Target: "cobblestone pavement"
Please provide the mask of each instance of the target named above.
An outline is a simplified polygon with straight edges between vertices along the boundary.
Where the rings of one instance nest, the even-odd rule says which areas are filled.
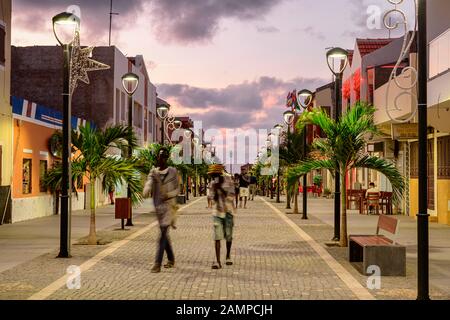
[[[358,299],[358,289],[364,291],[366,279],[345,259],[345,248],[326,248],[324,242],[329,239],[330,227],[313,216],[308,220],[301,220],[300,216],[288,215],[286,221],[259,197],[249,204],[249,210],[240,209],[235,219],[235,230],[232,254],[234,266],[225,266],[220,270],[211,270],[214,259],[214,250],[212,236],[212,219],[210,210],[206,209],[206,200],[202,199],[191,203],[181,214],[178,220],[178,229],[170,231],[176,257],[176,268],[168,270],[164,269],[158,274],[150,273],[156,250],[156,243],[159,233],[153,214],[139,216],[132,231],[105,230],[105,236],[115,241],[105,246],[74,246],[72,260],[54,259],[55,253],[47,254],[0,274],[0,299],[16,299],[39,298],[42,292],[45,299],[109,299],[179,299],[183,300],[202,299],[226,300],[339,299]],[[380,299],[414,298],[410,293],[414,284],[409,277],[403,279],[396,277],[383,282],[383,290],[376,291],[368,290],[368,294]],[[81,289],[69,290],[66,286],[66,268],[70,265],[89,266],[81,274]],[[312,239],[307,241],[291,226],[292,222],[301,228],[301,232]],[[265,198],[272,205],[284,213],[283,206]],[[340,269],[330,268],[330,261],[339,265]],[[223,242],[222,255],[224,260],[225,250]]]
[[[156,242],[159,231],[156,227],[150,228],[125,244],[93,265],[90,269],[81,273],[81,288],[77,290],[68,290],[64,281],[62,286],[49,295],[48,299],[234,299],[264,300],[272,299],[358,299],[354,293],[323,260],[311,246],[307,243],[265,203],[259,199],[251,202],[247,210],[240,210],[235,220],[235,232],[232,253],[234,266],[225,266],[220,270],[212,270],[211,266],[214,260],[214,250],[212,236],[212,219],[210,210],[205,209],[206,199],[201,199],[183,212],[178,221],[178,230],[170,230],[177,262],[176,268],[156,274],[150,272],[156,249]],[[44,276],[41,272],[40,284],[33,284],[33,280],[30,276],[27,282],[9,282],[16,285],[8,289],[0,289],[0,298],[4,299],[17,297],[26,298],[52,283],[42,280]],[[85,256],[98,254],[99,250],[93,247],[76,248],[83,251]],[[55,259],[50,260],[42,257],[40,267],[43,271],[46,265],[54,264]],[[8,275],[0,274],[0,283],[4,284],[8,279]],[[15,274],[14,270],[9,270],[11,276]],[[59,279],[56,273],[51,279]],[[63,270],[63,266],[59,266],[59,271]],[[223,256],[226,251],[222,248]]]
[[[330,247],[325,245],[332,237],[334,233],[334,228],[317,217],[316,213],[320,210],[324,210],[325,205],[322,199],[309,199],[308,202],[309,211],[311,212],[308,216],[308,220],[302,220],[302,214],[298,215],[288,214],[287,216],[318,243],[322,244],[329,254],[333,256],[348,272],[364,286],[366,286],[368,277],[362,274],[362,268],[361,264],[348,262],[348,248]],[[370,293],[378,299],[391,299],[395,300],[402,299],[415,300],[417,297],[417,276],[416,269],[418,260],[407,258],[406,273],[406,277],[381,277],[381,288],[370,290]],[[450,295],[448,290],[444,291],[430,283],[430,296],[432,300],[450,299]],[[278,204],[274,201],[268,200],[283,213],[292,213],[292,210],[285,210],[286,203],[282,203]],[[375,232],[376,221],[373,221],[373,225],[370,231],[361,232],[362,234],[372,234]],[[404,244],[408,242],[403,238],[400,243]],[[407,245],[407,253],[413,250]],[[332,205],[329,213],[332,217]],[[301,199],[299,199],[301,209]],[[359,231],[355,234],[361,234]],[[401,230],[405,233],[404,229]]]

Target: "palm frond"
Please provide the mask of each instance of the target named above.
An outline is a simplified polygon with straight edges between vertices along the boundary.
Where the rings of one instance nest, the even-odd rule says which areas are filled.
[[[405,182],[403,177],[395,166],[395,165],[389,162],[384,159],[372,156],[366,155],[359,159],[354,163],[354,167],[371,169],[379,172],[386,176],[386,177],[390,182],[392,186],[393,192],[393,201],[398,204],[402,198],[405,190]]]
[[[326,169],[332,172],[336,170],[336,165],[333,160],[327,159],[329,160],[308,160],[300,163],[294,167],[288,169],[287,178],[288,185],[292,185],[297,182],[299,178],[313,170]]]
[[[135,160],[124,159],[120,159],[109,157],[103,159],[99,164],[97,170],[101,173],[103,177],[102,182],[102,186],[105,191],[109,190],[111,186],[115,186],[124,182],[127,183],[130,188],[132,201],[134,205],[142,201],[142,183],[141,176],[138,171],[135,170]]]

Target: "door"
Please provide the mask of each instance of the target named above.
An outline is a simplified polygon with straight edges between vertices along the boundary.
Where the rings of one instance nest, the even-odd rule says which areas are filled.
[[[427,173],[428,171],[428,183],[427,187],[428,193],[427,191],[428,197],[428,209],[431,210],[435,210],[435,206],[434,187],[434,139],[429,139],[428,141],[427,148],[428,168]]]
[[[2,184],[2,168],[3,164],[2,160],[3,162],[2,151],[2,147],[0,144],[0,187]]]

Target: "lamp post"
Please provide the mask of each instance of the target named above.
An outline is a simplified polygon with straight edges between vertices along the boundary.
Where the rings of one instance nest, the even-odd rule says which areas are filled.
[[[311,104],[313,100],[313,93],[308,90],[304,89],[298,92],[298,99],[299,103],[304,110],[307,110]],[[306,173],[303,177],[303,204],[302,202],[303,212],[302,219],[305,219],[304,220],[308,219],[307,212],[307,195],[308,197],[307,191],[308,193],[307,186],[307,177]],[[304,126],[303,133],[303,155],[304,159],[306,158],[307,136],[307,126]]]
[[[157,108],[157,114],[161,121],[161,145],[164,145],[165,127],[165,121],[168,115],[169,111],[169,106],[161,104]]]
[[[294,111],[290,110],[284,112],[283,117],[284,121],[286,124],[288,129],[287,134],[287,148],[289,151],[290,147],[290,139],[289,141],[290,133],[290,128],[294,121],[295,115]],[[290,205],[291,201],[290,193],[288,191],[286,195],[287,200],[286,209],[291,209]]]
[[[342,74],[346,67],[348,63],[348,53],[345,49],[339,48],[332,48],[326,53],[328,67],[335,76],[335,121],[339,121],[341,116],[342,108],[342,99],[341,95],[342,81]],[[340,176],[340,169],[335,174],[335,194],[334,205],[335,209],[334,226],[334,236],[333,241],[339,241],[340,237],[340,228],[341,200],[340,198],[341,194],[340,189],[341,185]]]
[[[276,203],[281,203],[280,198],[280,165],[278,166],[277,175],[277,192]],[[278,140],[280,139],[279,136],[283,127],[282,125],[278,124],[274,126],[274,129],[277,130],[278,134]]]
[[[194,197],[197,197],[198,186],[197,171],[197,163],[196,165],[194,161],[195,170],[194,183],[193,194],[194,192]],[[197,155],[197,148],[199,148],[200,139],[196,136],[193,138],[194,148],[194,153],[196,157]]]
[[[122,76],[122,85],[128,96],[128,127],[130,131],[130,135],[128,143],[128,149],[127,156],[129,160],[132,156],[132,150],[131,141],[133,126],[133,95],[136,91],[138,87],[139,83],[139,78],[137,74],[131,73],[127,73]],[[127,186],[127,198],[129,199],[130,207],[129,217],[127,220],[126,226],[133,226],[132,219],[131,193],[130,186]],[[123,221],[122,224],[123,227]]]
[[[273,132],[269,133],[266,141],[267,147],[267,155],[271,157],[272,153],[271,146],[272,148],[272,140]],[[274,187],[273,181],[273,177],[271,177],[270,182],[270,199],[273,199],[274,197],[273,187]]]
[[[418,300],[429,300],[429,228],[428,199],[427,186],[428,180],[427,171],[428,167],[427,150],[427,94],[428,66],[427,49],[428,51],[427,30],[427,0],[418,0],[418,47],[418,95],[419,139],[419,210],[417,216],[418,254]]]
[[[63,12],[53,17],[52,22],[54,35],[63,49],[63,128],[62,170],[61,195],[60,239],[60,250],[58,256],[60,258],[67,258],[71,257],[70,252],[70,243],[71,195],[72,188],[71,169],[71,111],[70,70],[72,46],[80,27],[80,18],[73,14],[67,12]]]

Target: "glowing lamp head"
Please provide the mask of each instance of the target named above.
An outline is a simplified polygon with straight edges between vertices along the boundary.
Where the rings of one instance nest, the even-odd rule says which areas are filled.
[[[292,125],[293,121],[294,121],[295,113],[293,111],[289,110],[285,112],[284,112],[283,116],[284,120],[287,125]]]
[[[129,95],[133,95],[137,89],[139,84],[139,76],[133,73],[127,73],[122,76],[122,84],[124,89],[127,93]]]
[[[298,101],[301,107],[305,109],[309,107],[313,100],[313,94],[311,91],[304,89],[298,92]]]
[[[284,128],[283,127],[281,124],[276,124],[274,127],[275,130],[280,131]]]
[[[157,112],[160,119],[166,119],[168,115],[169,110],[169,106],[165,105],[159,105],[157,108]]]
[[[182,121],[180,120],[174,120],[174,125],[175,129],[180,129],[182,126]]]
[[[77,32],[79,32],[80,26],[80,18],[76,15],[72,13],[66,12],[62,12],[52,18],[53,31],[56,38],[58,42],[62,45],[70,45],[74,40]]]
[[[348,51],[344,49],[340,48],[332,48],[326,53],[328,66],[331,71],[334,75],[338,75],[342,73],[345,69],[347,67],[348,61]]]

